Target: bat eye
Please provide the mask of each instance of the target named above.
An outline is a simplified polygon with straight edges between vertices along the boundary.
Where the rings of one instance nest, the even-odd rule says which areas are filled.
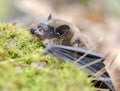
[[[54,31],[56,35],[60,37],[66,35],[69,31],[69,26],[67,25],[62,25],[57,27],[56,27]]]

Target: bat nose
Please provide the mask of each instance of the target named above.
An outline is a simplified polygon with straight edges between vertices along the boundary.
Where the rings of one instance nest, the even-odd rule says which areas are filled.
[[[34,28],[30,28],[27,30],[31,32],[30,33],[34,34],[35,33],[35,29]]]

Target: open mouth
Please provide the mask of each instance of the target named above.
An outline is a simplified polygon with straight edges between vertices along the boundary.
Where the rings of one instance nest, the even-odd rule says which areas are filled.
[[[44,35],[44,32],[42,28],[41,27],[36,30],[35,31],[35,35],[42,36]]]

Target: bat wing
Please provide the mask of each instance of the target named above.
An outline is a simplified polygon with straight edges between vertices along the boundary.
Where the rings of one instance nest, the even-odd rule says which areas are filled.
[[[99,71],[105,67],[104,63],[102,61],[104,60],[104,56],[100,54],[93,52],[90,51],[82,48],[77,48],[68,46],[52,45],[47,45],[43,54],[41,55],[45,55],[48,54],[56,57],[64,61],[68,62],[72,64],[74,64],[79,67],[82,68],[84,68],[82,69],[91,75],[93,75],[93,77],[95,73]],[[104,81],[105,84],[113,91],[114,91],[114,89],[111,81]],[[98,77],[106,78],[109,78],[109,74],[106,72],[102,74]],[[83,66],[88,64],[92,64],[91,65],[89,65],[85,67]],[[101,61],[96,61],[99,60]],[[95,63],[93,64],[91,63]]]

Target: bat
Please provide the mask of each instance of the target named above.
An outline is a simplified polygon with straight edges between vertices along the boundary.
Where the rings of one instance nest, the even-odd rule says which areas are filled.
[[[94,74],[98,72],[105,67],[104,63],[101,61],[104,61],[104,56],[100,54],[94,52],[88,51],[89,48],[87,39],[84,36],[79,29],[70,23],[67,22],[63,20],[57,19],[53,19],[51,15],[50,15],[47,20],[47,21],[43,23],[40,23],[36,26],[28,29],[34,35],[38,37],[43,43],[46,46],[45,51],[43,54],[43,55],[48,54],[58,58],[64,61],[66,61],[77,66],[81,68],[89,74],[93,76],[94,76]],[[102,82],[101,80],[100,84],[98,80],[99,86],[97,83],[98,88],[101,84],[101,82],[104,83],[103,88],[107,87],[112,90],[110,91],[115,91],[113,85],[111,81],[106,81]],[[110,78],[108,73],[106,71],[98,77],[97,77],[100,81],[100,77],[105,78]],[[94,61],[96,60],[101,60],[99,61]],[[83,55],[86,54],[85,56]]]

